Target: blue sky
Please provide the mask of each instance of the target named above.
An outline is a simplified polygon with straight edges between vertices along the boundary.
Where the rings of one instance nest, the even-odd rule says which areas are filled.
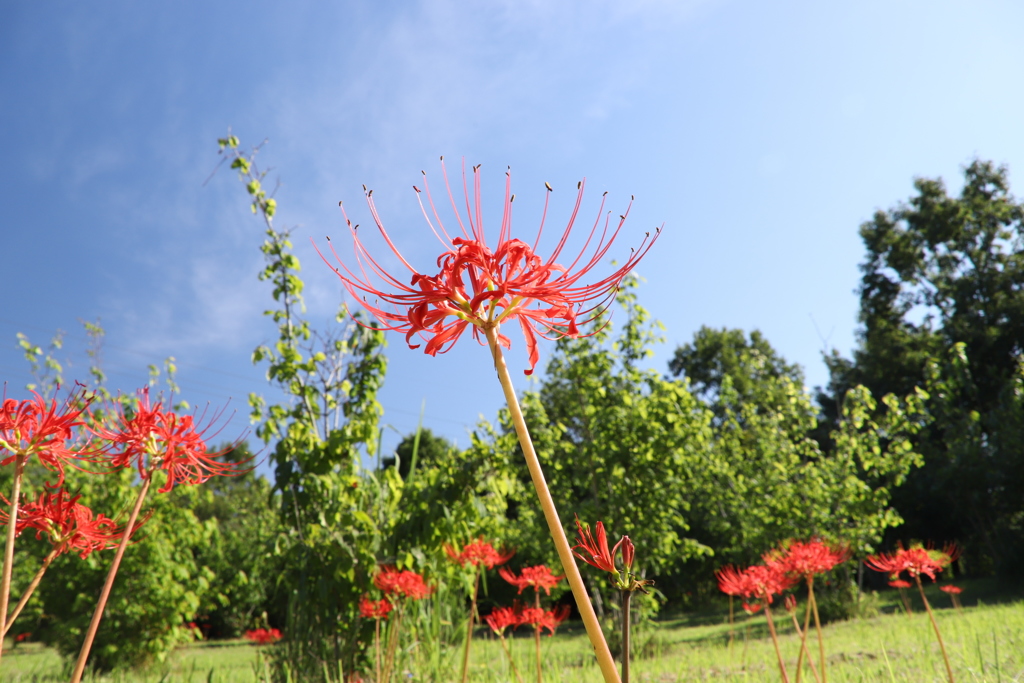
[[[337,203],[344,199],[355,221],[369,225],[360,185],[370,186],[389,231],[410,261],[427,269],[438,253],[411,191],[424,169],[439,183],[438,156],[483,165],[486,222],[496,231],[505,167],[512,166],[517,235],[534,236],[545,180],[555,186],[549,226],[565,223],[579,178],[589,183],[583,216],[594,217],[602,191],[616,212],[637,196],[618,249],[623,254],[656,224],[666,231],[641,266],[641,301],[665,324],[668,341],[652,362],[658,369],[702,325],[760,329],[786,358],[804,365],[809,387],[827,381],[819,353],[827,346],[848,354],[855,343],[860,223],[911,195],[914,176],[942,176],[957,190],[962,166],[976,156],[1010,165],[1012,183],[1024,172],[1024,40],[1024,7],[1014,2],[744,2],[740,1],[378,2],[4,3],[0,50],[4,297],[0,302],[0,373],[15,396],[29,379],[14,336],[19,330],[41,343],[58,327],[68,331],[69,378],[85,373],[80,319],[101,320],[108,334],[103,358],[113,386],[127,391],[145,382],[147,365],[175,355],[184,397],[194,404],[232,402],[239,412],[229,430],[244,430],[247,392],[273,393],[249,358],[253,346],[274,339],[274,326],[261,315],[270,303],[269,287],[259,282],[261,229],[237,180],[225,170],[203,185],[217,161],[216,140],[230,127],[247,145],[270,139],[260,157],[280,180],[278,224],[293,227],[313,325],[327,325],[342,298],[342,287],[310,247],[309,239],[345,235]],[[485,351],[467,339],[437,359],[407,349],[397,335],[389,341],[390,370],[382,397],[390,441],[414,429],[423,399],[427,426],[462,443],[479,415],[492,419],[502,399]],[[511,367],[525,367],[522,341],[514,338]]]

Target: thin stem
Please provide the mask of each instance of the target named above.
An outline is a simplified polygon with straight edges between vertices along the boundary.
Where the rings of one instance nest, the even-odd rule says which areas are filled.
[[[374,683],[381,683],[381,662],[380,639],[381,618],[375,618],[375,641],[376,669]]]
[[[573,555],[549,490],[520,407],[498,340],[497,326],[486,328],[486,334],[497,372],[524,455],[564,572],[571,588],[604,679],[605,683],[621,683],[612,657]]]
[[[733,642],[734,636],[734,596],[730,594],[729,597],[729,639],[728,643],[731,651],[731,647]]]
[[[2,573],[0,580],[0,633],[6,633],[7,622],[6,617],[9,603],[10,587],[12,575],[15,542],[17,526],[17,517],[19,505],[21,481],[27,456],[23,454],[17,454],[15,460],[15,469],[8,517],[8,521]],[[0,639],[0,656],[2,656],[2,639]]]
[[[626,590],[622,590],[622,617],[623,621],[622,658],[622,683],[629,683],[630,675],[630,669],[631,647],[630,638],[631,616],[630,610],[632,591]]]
[[[114,558],[98,601],[71,679],[71,683],[79,683],[84,672],[87,660],[119,567],[152,480],[152,471],[149,476],[144,479]]]
[[[765,598],[764,609],[769,629],[777,656],[782,680],[785,683],[790,683],[790,682],[782,656],[773,620],[771,614],[770,606]]]
[[[477,603],[480,580],[480,568],[478,567],[476,573],[470,611],[466,631],[466,640],[463,657],[461,675],[460,679],[462,683],[466,683],[468,672],[468,664],[475,620],[475,616],[477,608]],[[417,431],[417,441],[419,437],[419,433]]]
[[[950,663],[944,643],[932,610],[928,601],[925,595],[919,575],[915,575],[915,579],[921,595],[924,605],[929,617],[939,644],[943,657],[948,676],[949,683],[954,683],[954,678]]]
[[[536,660],[537,683],[543,683],[542,672],[541,645],[541,626],[539,620],[534,629],[534,633]],[[539,587],[534,586],[535,594],[535,607],[538,611],[540,607]]]
[[[522,679],[515,664],[506,640],[504,638],[503,633],[498,633],[502,647],[506,654],[513,672],[518,683],[523,683]]]
[[[823,638],[818,608],[815,596],[813,590],[813,579],[808,584],[808,599],[811,604],[813,611],[819,647],[820,659],[820,667],[821,683],[827,683],[827,666],[824,647]]]
[[[53,559],[58,555],[57,549],[53,549],[44,559],[42,565],[33,578],[31,582],[12,613],[6,620],[0,640],[7,635],[15,621],[30,599],[34,591],[39,584],[42,578]]]
[[[401,602],[396,606],[395,613],[396,617],[391,623],[388,634],[388,643],[384,666],[383,677],[380,683],[389,683],[394,669],[394,661],[396,657],[402,614]]]
[[[912,611],[910,602],[909,597],[906,593],[904,588],[900,587],[898,589],[900,596],[905,608],[906,613],[908,617],[912,616]]]
[[[806,647],[806,640],[807,624],[802,630],[797,619],[795,611],[790,613],[794,624],[795,631],[801,639],[801,649],[798,657],[796,682],[799,683],[801,679],[803,657],[806,655],[808,664],[816,681],[820,683],[820,677]],[[807,620],[809,620],[810,610],[809,606],[805,611]]]

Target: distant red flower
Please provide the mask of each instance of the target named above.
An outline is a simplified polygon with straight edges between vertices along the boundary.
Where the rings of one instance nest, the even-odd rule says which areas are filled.
[[[542,588],[549,597],[552,589],[556,587],[565,576],[555,576],[545,564],[536,566],[523,568],[518,576],[506,568],[499,569],[500,576],[511,584],[517,587],[519,595],[526,587],[531,587],[538,593]]]
[[[496,634],[503,635],[506,628],[510,627],[514,628],[522,624],[523,610],[521,606],[518,602],[514,602],[513,606],[509,607],[495,607],[484,619]]]
[[[913,585],[905,580],[898,579],[887,582],[889,586],[898,589],[902,588],[904,589],[909,588]]]
[[[246,472],[235,465],[218,460],[228,449],[212,453],[208,451],[206,436],[220,417],[218,412],[204,427],[199,428],[193,415],[180,415],[158,403],[151,404],[148,387],[139,392],[138,405],[132,409],[119,407],[117,424],[112,427],[101,426],[90,428],[95,435],[109,442],[119,450],[108,455],[110,467],[114,469],[136,466],[142,479],[148,479],[156,470],[165,470],[168,474],[166,483],[159,491],[168,493],[177,483],[192,485],[202,483],[214,476],[235,475]]]
[[[392,611],[394,605],[385,598],[377,601],[371,600],[365,596],[361,599],[359,607],[361,616],[365,618],[371,618],[378,619],[387,618],[388,613]]]
[[[962,588],[951,584],[940,586],[940,590],[948,594],[953,595],[958,595],[962,593]]]
[[[124,529],[102,514],[95,516],[89,508],[79,503],[80,494],[70,498],[63,488],[55,492],[43,491],[37,500],[24,503],[19,508],[16,533],[20,534],[26,528],[37,529],[36,537],[41,539],[45,533],[58,556],[74,549],[84,560],[91,552],[116,546],[122,538]],[[0,522],[6,523],[8,515],[0,510]],[[144,520],[135,524],[133,534],[143,525]]]
[[[245,632],[245,637],[259,645],[270,644],[279,641],[282,637],[280,630],[273,628],[258,628],[260,629],[250,630]]]
[[[792,614],[796,612],[797,608],[797,600],[795,595],[790,594],[786,596],[784,602],[784,606],[787,611]]]
[[[418,335],[427,341],[425,351],[429,355],[446,352],[470,326],[478,339],[479,332],[517,318],[528,349],[530,375],[539,358],[535,335],[577,338],[580,324],[593,320],[608,306],[624,277],[633,269],[658,237],[644,240],[615,271],[591,284],[581,284],[581,280],[604,259],[628,216],[628,208],[612,231],[608,215],[598,236],[605,201],[580,253],[565,266],[558,262],[566,245],[582,201],[584,182],[579,183],[575,208],[557,245],[546,259],[536,254],[543,229],[544,217],[533,246],[511,236],[512,209],[511,180],[507,173],[504,207],[497,245],[492,249],[485,240],[481,207],[479,166],[473,167],[475,207],[471,208],[463,170],[467,214],[464,221],[456,206],[442,161],[445,182],[462,236],[451,237],[440,220],[427,185],[423,185],[436,227],[422,202],[422,193],[414,186],[425,218],[445,250],[437,260],[439,271],[436,275],[421,274],[403,257],[386,232],[373,203],[371,190],[365,195],[377,229],[398,260],[411,273],[411,279],[390,274],[369,253],[347,215],[357,265],[350,269],[331,247],[340,267],[331,266],[347,290],[387,329],[404,334],[411,349],[420,347],[412,341]],[[508,349],[512,343],[508,338],[499,334],[499,342]]]
[[[427,585],[422,576],[410,570],[398,570],[392,566],[383,566],[380,571],[374,579],[374,584],[386,594],[413,599],[422,599],[433,593],[433,588]]]
[[[19,633],[15,638],[15,642],[18,643],[23,642],[27,640],[32,636],[32,632]]]
[[[794,580],[790,577],[777,565],[755,565],[739,571],[735,567],[727,566],[715,572],[720,590],[726,594],[751,599],[763,600],[770,604],[774,601],[772,596],[780,594],[794,585]]]
[[[848,559],[849,555],[849,549],[838,546],[831,546],[817,539],[807,542],[789,541],[780,548],[765,555],[766,563],[778,562],[786,572],[796,577],[805,578],[827,572]]]
[[[935,581],[935,575],[950,565],[960,554],[959,547],[949,543],[943,550],[928,549],[919,546],[908,549],[900,547],[893,553],[882,553],[866,558],[865,563],[874,570],[886,573],[898,578],[899,574],[905,571],[912,577],[918,577],[923,574]]]
[[[466,545],[461,552],[457,551],[449,544],[444,544],[444,549],[449,558],[463,566],[471,565],[475,567],[482,565],[489,569],[505,563],[514,556],[515,552],[503,549],[499,552],[491,544],[480,539]]]
[[[25,400],[5,399],[0,403],[0,453],[5,450],[10,454],[0,462],[0,466],[12,463],[19,455],[28,458],[36,456],[45,467],[59,474],[55,486],[62,486],[64,478],[64,465],[69,461],[78,457],[79,453],[68,446],[73,436],[73,428],[85,424],[81,417],[86,408],[86,403],[80,395],[69,395],[59,406],[55,397],[49,403],[34,391],[34,398]]]
[[[570,614],[570,607],[566,605],[556,607],[552,610],[544,610],[540,608],[523,608],[519,623],[525,625],[527,624],[536,626],[539,629],[547,628],[549,631],[549,635],[553,635],[559,624],[561,624]]]

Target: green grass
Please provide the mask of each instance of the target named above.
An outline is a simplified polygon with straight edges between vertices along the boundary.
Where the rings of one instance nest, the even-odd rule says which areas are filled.
[[[680,683],[686,681],[754,682],[780,680],[775,657],[763,616],[738,624],[732,644],[722,610],[694,614],[662,623],[641,655],[634,658],[634,682]],[[825,627],[828,680],[833,683],[872,682],[923,683],[946,680],[944,665],[929,622],[917,598],[914,604],[915,614],[910,619],[902,613],[895,591],[880,595],[881,615],[832,624]],[[932,587],[928,590],[948,649],[957,681],[967,683],[1024,681],[1024,602],[990,582],[964,582],[964,611],[958,614],[950,607],[949,598]],[[167,662],[148,671],[116,675],[101,680],[114,682],[256,682],[257,649],[247,643],[203,643],[176,651]],[[563,628],[557,636],[541,639],[545,678],[548,683],[596,682],[601,680],[584,633],[578,628]],[[65,681],[59,658],[51,651],[31,645],[22,645],[4,656],[2,681]],[[497,639],[481,638],[474,644],[471,680],[477,683],[504,683],[514,680]],[[533,639],[526,632],[512,639],[512,650],[525,683],[535,681]],[[777,613],[783,652],[792,677],[799,644],[788,617],[780,608]],[[809,640],[812,656],[818,657],[813,628]],[[999,604],[976,603],[977,596],[990,603],[1002,600]],[[803,680],[813,681],[808,671]],[[422,675],[413,680],[430,680]]]

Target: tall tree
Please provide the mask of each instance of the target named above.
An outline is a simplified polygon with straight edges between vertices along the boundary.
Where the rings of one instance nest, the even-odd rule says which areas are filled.
[[[958,197],[949,195],[942,179],[916,179],[916,196],[892,209],[879,212],[859,230],[867,251],[862,270],[859,344],[851,362],[835,355],[827,359],[833,376],[821,408],[833,419],[846,388],[860,382],[876,393],[908,393],[915,386],[932,387],[934,423],[918,437],[918,446],[927,461],[923,469],[912,474],[907,486],[897,494],[897,504],[908,520],[904,536],[957,538],[969,545],[967,558],[979,569],[993,562],[1003,568],[1018,567],[1023,545],[1012,521],[1024,513],[1024,483],[1017,474],[1024,465],[1024,445],[1009,437],[1014,409],[1014,388],[1024,342],[1024,207],[1011,195],[1007,169],[978,159],[964,168],[964,185]]]

